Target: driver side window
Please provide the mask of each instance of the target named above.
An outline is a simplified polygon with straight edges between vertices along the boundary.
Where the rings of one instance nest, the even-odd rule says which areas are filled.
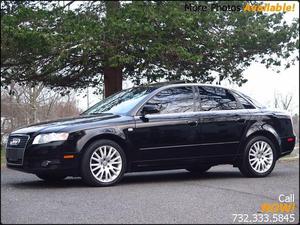
[[[194,104],[194,95],[192,87],[186,86],[188,87],[182,87],[170,88],[163,90],[150,99],[146,104],[149,105],[154,105],[158,106],[159,110],[159,114],[177,113],[188,112],[193,112]]]

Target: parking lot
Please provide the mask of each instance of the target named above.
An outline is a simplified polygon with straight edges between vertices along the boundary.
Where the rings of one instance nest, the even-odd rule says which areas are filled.
[[[297,206],[295,224],[299,219],[298,209],[299,203],[299,160],[278,162],[272,174],[266,178],[243,178],[238,170],[228,165],[214,167],[207,174],[200,176],[194,176],[184,170],[150,172],[127,174],[118,186],[103,188],[86,187],[81,180],[69,178],[56,184],[47,184],[32,175],[10,170],[2,166],[1,171],[1,223],[8,223],[233,223],[233,214],[240,213],[254,214],[258,212],[261,204],[265,202],[278,202],[279,194],[294,194]]]

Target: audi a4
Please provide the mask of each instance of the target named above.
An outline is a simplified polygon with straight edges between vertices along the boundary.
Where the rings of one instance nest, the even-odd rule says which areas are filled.
[[[160,83],[151,85],[141,86],[123,90],[101,101],[90,108],[77,117],[35,124],[16,130],[9,135],[6,146],[7,167],[21,171],[35,174],[46,182],[61,180],[68,176],[81,177],[88,185],[97,186],[108,186],[118,183],[125,173],[141,171],[177,169],[184,169],[196,174],[204,173],[212,167],[221,164],[230,164],[239,169],[244,176],[251,177],[264,177],[270,174],[279,158],[292,152],[295,145],[296,138],[294,134],[290,116],[286,112],[267,109],[251,98],[237,91],[218,86],[200,84],[174,83]]]

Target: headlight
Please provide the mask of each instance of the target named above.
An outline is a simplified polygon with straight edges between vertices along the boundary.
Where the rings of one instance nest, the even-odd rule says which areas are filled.
[[[67,139],[69,135],[68,133],[50,133],[46,134],[40,134],[35,137],[33,143],[31,144],[43,144],[55,141],[62,141],[67,140]]]

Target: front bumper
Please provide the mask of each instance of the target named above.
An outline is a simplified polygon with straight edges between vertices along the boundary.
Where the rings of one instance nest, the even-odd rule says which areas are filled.
[[[17,154],[19,158],[21,154],[18,153],[18,151],[22,151],[21,149],[17,149],[9,148],[6,149],[6,160],[8,168],[29,173],[35,173],[33,174],[41,173],[45,173],[50,172],[76,176],[79,174],[79,170],[80,160],[79,155],[75,150],[71,150],[76,148],[66,142],[56,142],[54,143],[45,144],[37,145],[30,145],[25,148],[21,159],[15,160]],[[74,158],[64,158],[65,154],[70,154],[74,155]]]

